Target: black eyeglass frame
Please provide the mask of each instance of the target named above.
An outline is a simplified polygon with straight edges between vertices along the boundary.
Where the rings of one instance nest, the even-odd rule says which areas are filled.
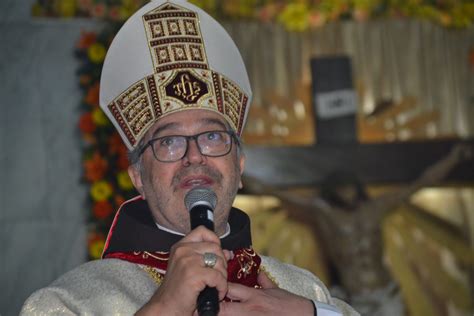
[[[232,145],[233,141],[237,141],[237,146],[239,141],[235,132],[226,130],[213,130],[209,131],[202,132],[194,135],[168,135],[151,139],[140,149],[138,157],[142,155],[148,147],[152,148],[153,155],[157,161],[166,163],[170,163],[178,161],[185,157],[189,149],[189,141],[194,140],[199,151],[201,155],[208,157],[221,157],[229,154],[232,149]],[[160,160],[155,153],[155,149],[153,145],[155,142],[170,137],[184,137],[186,140],[186,149],[183,154],[179,159],[171,160]],[[213,132],[218,133],[223,133],[228,134],[231,138],[230,145],[228,151],[222,154],[216,155],[210,155],[202,153],[201,148],[197,140],[198,137],[204,134],[213,133]]]

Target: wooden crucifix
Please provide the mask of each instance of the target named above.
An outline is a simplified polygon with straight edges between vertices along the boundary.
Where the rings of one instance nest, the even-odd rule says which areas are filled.
[[[430,111],[413,116],[416,105],[416,99],[408,97],[397,103],[389,100],[382,102],[366,117],[361,118],[357,110],[355,93],[352,82],[352,72],[349,58],[344,56],[334,56],[314,59],[311,62],[313,77],[311,94],[309,87],[304,87],[303,92],[298,94],[302,103],[313,103],[315,118],[316,144],[309,146],[286,147],[282,146],[246,146],[245,151],[248,157],[245,171],[248,175],[275,186],[294,186],[317,185],[326,174],[337,169],[353,170],[366,184],[376,183],[380,184],[410,182],[417,178],[425,168],[439,160],[450,151],[454,144],[460,141],[454,137],[436,140],[394,141],[392,139],[402,139],[408,134],[414,139],[426,139],[426,129],[440,117],[437,111]],[[450,181],[474,182],[474,164],[472,160],[463,163],[455,168],[446,179]],[[270,104],[291,107],[292,101],[273,96],[267,99]],[[290,128],[300,133],[304,121],[299,121]],[[474,139],[462,141],[473,144]],[[297,139],[299,135],[294,135],[292,139]],[[302,88],[302,84],[296,86]]]

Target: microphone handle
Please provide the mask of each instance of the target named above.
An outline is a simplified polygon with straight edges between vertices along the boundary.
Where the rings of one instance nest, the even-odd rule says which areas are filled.
[[[201,204],[200,204],[191,208],[190,213],[191,225],[191,229],[194,229],[201,225],[205,226],[208,230],[214,231],[213,211],[209,206]]]
[[[219,311],[219,307],[218,292],[216,288],[206,286],[200,293],[197,299],[197,309],[199,316],[216,316]],[[200,204],[202,205],[197,205],[191,208],[190,212],[191,224],[191,229],[194,229],[202,225],[208,229],[214,231],[213,210],[209,206]]]
[[[218,292],[215,287],[210,287],[206,286],[200,293],[197,299],[197,309],[199,316],[216,316],[219,311],[219,307]]]

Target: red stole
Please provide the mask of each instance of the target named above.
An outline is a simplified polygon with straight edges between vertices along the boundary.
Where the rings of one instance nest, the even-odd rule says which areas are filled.
[[[228,261],[228,265],[227,269],[228,275],[228,282],[237,283],[251,287],[259,287],[257,280],[261,262],[261,259],[257,253],[251,248],[243,248],[233,251],[234,257]],[[151,267],[156,268],[162,277],[165,275],[169,256],[169,252],[153,252],[141,251],[139,252],[116,252],[107,254],[104,258],[114,258],[123,260],[134,263],[145,265]]]

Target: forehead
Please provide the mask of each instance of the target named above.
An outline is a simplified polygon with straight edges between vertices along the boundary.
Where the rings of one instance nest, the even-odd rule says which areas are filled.
[[[222,115],[213,111],[199,109],[201,110],[186,110],[170,114],[160,119],[152,126],[147,134],[154,136],[163,132],[170,133],[168,132],[185,133],[195,133],[211,128],[227,130],[228,128],[228,124],[222,116]]]

